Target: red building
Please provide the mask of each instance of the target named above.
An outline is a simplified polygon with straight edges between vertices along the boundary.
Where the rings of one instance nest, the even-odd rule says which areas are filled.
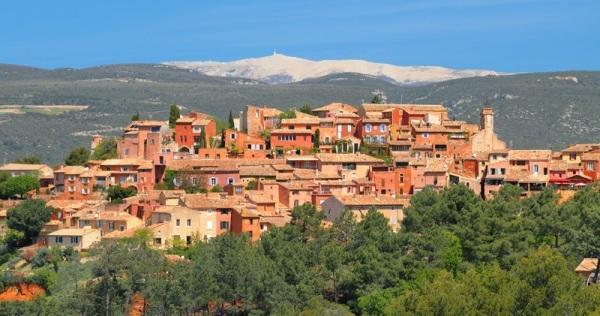
[[[178,119],[176,122],[175,133],[175,140],[179,148],[179,151],[184,152],[196,153],[202,142],[201,137],[203,130],[205,135],[204,143],[204,147],[209,147],[211,138],[217,135],[216,122],[209,115],[197,112],[192,112],[187,115]]]
[[[271,132],[271,148],[281,154],[285,151],[292,150],[309,151],[313,147],[312,138],[314,131],[306,129],[277,129],[272,131]]]

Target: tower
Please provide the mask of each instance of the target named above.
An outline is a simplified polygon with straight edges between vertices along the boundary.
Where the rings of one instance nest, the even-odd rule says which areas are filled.
[[[494,116],[493,109],[487,107],[482,109],[481,114],[480,128],[481,130],[485,130],[493,132],[494,130]]]

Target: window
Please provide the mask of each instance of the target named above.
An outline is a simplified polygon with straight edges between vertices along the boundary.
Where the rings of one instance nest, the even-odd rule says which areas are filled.
[[[229,222],[227,221],[221,221],[220,224],[220,229],[223,230],[228,231],[229,229]]]
[[[539,165],[533,165],[533,173],[537,173],[535,174],[539,173]]]
[[[587,164],[587,169],[590,170],[594,170],[595,168],[594,162],[592,161],[588,161]]]
[[[426,132],[422,134],[423,139],[424,138],[428,138],[429,137],[429,133]]]
[[[121,167],[121,171],[124,172],[125,172],[129,171],[129,167]]]
[[[180,226],[180,219],[176,219],[176,226]]]
[[[186,236],[186,244],[189,245],[192,243],[192,237],[190,236]]]
[[[372,125],[370,124],[366,124],[365,127],[365,132],[371,132],[372,130]]]
[[[543,168],[543,174],[546,175],[548,174],[548,168]]]
[[[506,173],[506,169],[504,168],[500,168],[500,173],[503,175],[507,174]]]
[[[110,231],[114,230],[115,224],[114,226],[114,222],[109,222],[108,224],[109,230],[112,230]]]
[[[235,133],[231,133],[230,135],[230,139],[235,140],[236,138],[236,134]]]
[[[349,123],[349,125],[347,125],[347,132],[350,133],[351,133],[352,129],[352,127]]]
[[[187,226],[191,226],[192,221],[190,220],[192,219],[187,219]]]
[[[161,245],[162,241],[161,238],[155,238],[154,241],[155,245]]]
[[[209,181],[210,185],[213,186],[217,185],[217,183],[218,183],[216,178],[215,177],[211,177]]]
[[[572,160],[576,160],[577,158],[577,154],[575,153],[570,153],[569,155],[569,159]]]
[[[298,200],[294,200],[294,207],[298,207],[299,205],[299,201]]]
[[[196,177],[192,177],[191,179],[192,185],[196,186],[197,184],[198,186],[198,178]]]
[[[234,179],[230,177],[229,177],[227,181],[227,182],[229,185],[233,185],[234,183]]]
[[[124,231],[125,229],[125,225],[120,225],[119,228],[120,231]]]
[[[497,174],[496,173],[496,168],[491,168],[490,170],[490,174],[493,175]]]
[[[71,236],[70,239],[70,243],[73,244],[79,243],[79,236]]]
[[[58,243],[63,243],[63,237],[61,236],[56,236],[55,238],[55,242]]]
[[[345,170],[356,170],[356,163],[343,163],[342,165],[342,169]]]
[[[380,126],[380,130],[381,132],[385,132],[386,130],[386,125],[385,124],[381,124]]]

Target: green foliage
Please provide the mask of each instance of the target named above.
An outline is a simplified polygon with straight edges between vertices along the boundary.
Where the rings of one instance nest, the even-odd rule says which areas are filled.
[[[320,130],[318,129],[316,129],[314,134],[312,137],[313,149],[314,149],[318,150],[320,145]]]
[[[180,117],[181,115],[179,107],[175,104],[173,104],[170,106],[169,117],[169,126],[170,128],[174,128],[176,124],[176,122]]]
[[[11,197],[18,196],[22,198],[28,192],[34,190],[39,189],[39,182],[38,177],[34,174],[27,174],[25,175],[11,177],[0,183],[0,197]]]
[[[231,110],[229,111],[228,120],[228,127],[229,129],[233,129],[235,125],[234,120],[234,118]]]
[[[223,188],[222,187],[218,185],[214,185],[210,190],[210,192],[223,192]]]
[[[301,106],[298,111],[307,114],[312,115],[312,109],[310,104],[305,104]]]
[[[296,113],[294,109],[289,109],[279,114],[279,118],[280,120],[285,119],[291,119],[296,118]]]
[[[107,191],[107,198],[113,203],[119,204],[122,203],[125,198],[133,196],[137,194],[137,191],[134,187],[130,187],[124,188],[119,185],[113,185],[115,186],[110,186]]]
[[[29,164],[41,164],[41,159],[36,155],[27,155],[13,161],[14,163]]]
[[[7,226],[12,229],[23,233],[23,242],[26,244],[30,244],[39,233],[44,223],[50,220],[50,217],[53,210],[52,208],[46,206],[46,202],[42,200],[26,200],[7,211]]]
[[[132,123],[134,121],[138,121],[140,120],[140,116],[139,112],[137,112],[133,115],[132,115],[131,119]]]
[[[70,152],[70,153],[65,160],[65,164],[69,166],[82,166],[86,164],[89,160],[90,158],[90,152],[87,148],[83,147],[78,147],[74,149]]]
[[[103,139],[96,147],[93,152],[91,156],[91,160],[103,160],[117,158],[117,143],[115,137],[109,137]]]
[[[207,139],[206,133],[204,128],[201,129],[200,137],[199,148],[206,148],[207,146],[206,141],[207,143],[206,137]]]
[[[256,190],[258,184],[256,180],[249,180],[245,188],[247,190]]]

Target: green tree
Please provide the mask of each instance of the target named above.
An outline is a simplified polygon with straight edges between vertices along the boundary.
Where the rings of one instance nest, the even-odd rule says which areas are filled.
[[[41,159],[36,155],[27,155],[25,156],[20,158],[14,161],[14,163],[27,164],[41,164]]]
[[[38,177],[34,174],[27,174],[19,176],[11,177],[4,181],[0,183],[0,196],[9,197],[19,196],[19,197],[23,198],[26,193],[39,188],[39,182]]]
[[[82,166],[86,164],[89,160],[90,158],[90,152],[87,148],[83,147],[78,147],[74,149],[73,149],[65,160],[65,164],[69,166]]]
[[[205,148],[207,147],[207,143],[205,129],[203,128],[202,127],[201,132],[199,138],[199,145],[198,143],[199,148]]]
[[[110,137],[104,139],[97,145],[92,154],[91,157],[92,160],[103,160],[117,158],[117,143],[115,137]]]
[[[228,122],[228,128],[233,129],[235,127],[234,118],[231,110],[229,111]]]
[[[314,149],[318,150],[320,145],[320,130],[318,129],[316,129],[314,134],[312,138],[313,145],[313,149]]]
[[[27,200],[8,210],[7,215],[7,226],[10,228],[24,233],[24,241],[26,244],[30,244],[35,236],[37,237],[44,223],[50,220],[53,209],[46,206],[46,202],[41,200]]]
[[[139,112],[136,112],[133,116],[132,114],[131,121],[139,121],[140,119],[140,117]]]
[[[107,198],[113,203],[122,203],[125,198],[133,196],[137,194],[137,190],[133,187],[124,188],[119,185],[113,185],[115,186],[110,186],[107,191]]]
[[[170,107],[169,120],[169,124],[170,128],[174,128],[176,124],[176,122],[180,117],[181,115],[179,107],[175,104],[172,104]]]
[[[301,112],[307,114],[312,115],[312,109],[310,105],[311,104],[304,104],[299,108],[299,112]]]

